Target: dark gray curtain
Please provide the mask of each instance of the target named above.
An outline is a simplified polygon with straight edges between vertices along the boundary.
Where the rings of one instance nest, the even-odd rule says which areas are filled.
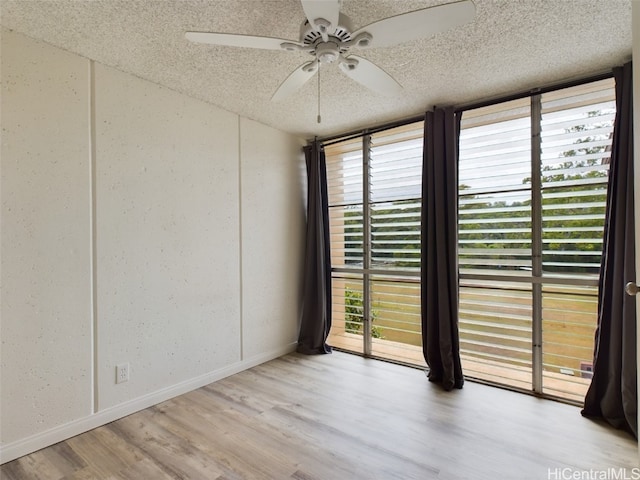
[[[459,352],[458,313],[457,217],[458,199],[458,153],[459,117],[451,107],[427,112],[425,124],[422,181],[421,256],[421,298],[423,353],[429,367],[428,380],[441,383],[444,389],[462,388],[464,381]]]
[[[615,120],[609,179],[603,253],[599,285],[598,322],[595,339],[593,378],[585,399],[583,415],[603,418],[615,427],[628,430],[637,438],[636,325],[636,299],[625,294],[625,284],[629,281],[636,281],[635,259],[634,182],[633,155],[632,89],[632,64],[628,63],[622,67],[614,69],[617,111]]]
[[[325,343],[331,327],[331,270],[329,232],[328,202],[325,153],[317,141],[303,149],[306,157],[308,189],[307,218],[303,303],[303,309],[297,351],[304,354],[322,354],[331,353],[331,347]]]

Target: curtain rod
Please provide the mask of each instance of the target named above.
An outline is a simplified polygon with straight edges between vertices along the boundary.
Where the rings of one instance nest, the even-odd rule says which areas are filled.
[[[362,136],[366,134],[370,134],[413,123],[424,120],[424,114],[418,116],[383,124],[370,128],[356,130],[339,135],[316,139],[318,141],[324,146],[328,146]]]
[[[520,99],[536,94],[541,94],[602,80],[613,77],[613,72],[611,68],[605,72],[593,75],[588,77],[532,89],[481,101],[457,106],[454,106],[454,111],[458,113],[499,103]],[[359,137],[368,134],[375,133],[397,127],[424,120],[425,114],[420,115],[376,126],[372,128],[360,129],[337,135],[320,138],[317,137],[313,140],[319,142],[324,146],[328,146]]]
[[[543,87],[530,89],[526,91],[523,91],[508,95],[476,102],[454,107],[455,112],[459,113],[467,110],[471,110],[488,106],[495,104],[519,99],[538,94],[542,94],[577,86],[602,80],[613,77],[613,69],[608,71],[587,77],[550,85]]]

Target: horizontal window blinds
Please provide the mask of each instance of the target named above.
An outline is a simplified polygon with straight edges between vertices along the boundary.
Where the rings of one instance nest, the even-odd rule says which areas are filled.
[[[363,167],[362,142],[359,138],[325,147],[327,170],[328,196],[329,205],[331,257],[333,267],[356,266],[362,268],[363,260],[363,231],[362,227],[363,217]]]
[[[329,340],[333,345],[376,356],[424,365],[421,342],[420,299],[420,240],[423,131],[423,122],[418,122],[326,146],[328,181],[332,267],[332,288],[333,322]]]
[[[556,91],[542,95],[541,143],[542,213],[543,247],[543,271],[563,275],[578,274],[595,276],[599,271],[601,256],[608,174],[615,107],[614,91],[611,87],[611,79],[568,89]]]
[[[531,270],[531,149],[530,102],[528,98],[481,108],[464,113],[461,123],[459,150],[459,267],[461,273],[490,273],[498,271],[516,273]]]
[[[420,211],[423,138],[423,123],[414,124],[372,135],[371,142],[370,176],[371,192],[371,245],[372,269],[387,269],[420,270]]]

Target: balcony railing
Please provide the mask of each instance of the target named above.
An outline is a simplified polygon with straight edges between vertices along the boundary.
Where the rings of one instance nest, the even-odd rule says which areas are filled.
[[[526,391],[532,391],[532,305],[530,284],[510,282],[463,282],[460,289],[460,318],[459,322],[462,366],[466,377]],[[590,382],[597,303],[597,287],[545,285],[543,289],[543,394],[575,403],[582,403]],[[420,367],[426,367],[422,349],[420,309],[420,286],[418,278],[371,278],[372,356]],[[333,323],[328,342],[335,347],[363,354],[362,278],[357,275],[333,274]]]

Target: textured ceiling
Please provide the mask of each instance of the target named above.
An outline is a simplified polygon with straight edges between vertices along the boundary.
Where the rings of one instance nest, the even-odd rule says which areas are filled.
[[[325,136],[417,115],[434,105],[463,104],[604,71],[631,59],[631,0],[474,0],[477,11],[475,22],[435,36],[390,47],[356,52],[381,66],[404,86],[403,96],[389,98],[369,91],[343,75],[334,64],[322,69],[320,81],[322,124],[316,124],[318,83],[314,78],[292,97],[277,103],[269,101],[273,93],[290,72],[309,59],[307,54],[192,44],[183,38],[186,30],[250,34],[297,40],[304,14],[298,0],[0,0],[1,24],[6,27],[258,121],[304,137]],[[350,17],[355,29],[386,17],[441,4],[447,0],[343,0],[342,12]]]

